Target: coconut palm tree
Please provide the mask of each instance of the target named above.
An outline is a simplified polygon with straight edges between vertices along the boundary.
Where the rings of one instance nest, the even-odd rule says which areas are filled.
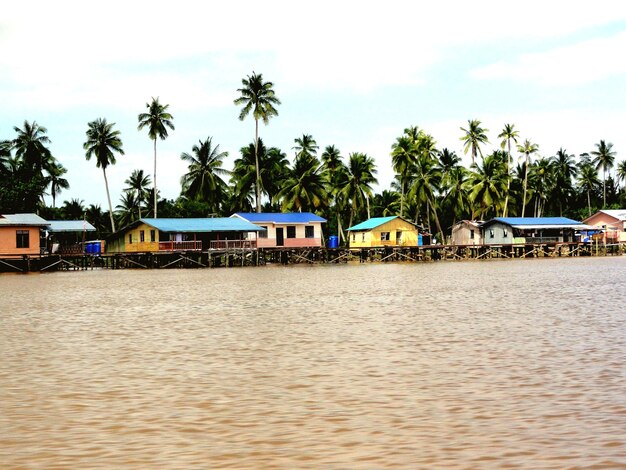
[[[120,203],[116,207],[116,215],[120,226],[124,227],[136,220],[134,214],[140,203],[134,190],[127,190],[122,193]]]
[[[616,153],[613,149],[613,143],[606,143],[603,139],[600,142],[596,144],[596,150],[590,152],[593,157],[593,162],[596,166],[596,170],[603,169],[603,208],[606,208],[606,172],[611,169],[614,165]]]
[[[261,213],[261,206],[260,202],[261,194],[261,178],[258,154],[258,145],[259,139],[258,124],[260,119],[267,125],[271,117],[279,115],[274,105],[281,105],[281,101],[277,98],[273,89],[274,84],[271,82],[264,82],[261,74],[257,74],[254,72],[242,80],[243,87],[237,90],[241,96],[234,100],[234,105],[243,105],[239,118],[242,122],[251,111],[255,121],[255,127],[254,154],[255,158],[256,178],[255,190],[256,194],[256,211]]]
[[[76,199],[72,199],[69,201],[65,201],[61,209],[63,214],[64,218],[68,220],[76,220],[84,218],[85,209],[83,204],[83,200]]]
[[[302,137],[294,139],[294,142],[297,144],[292,148],[296,153],[296,157],[303,155],[313,156],[317,155],[317,150],[320,148],[314,138],[309,134],[303,134]]]
[[[375,194],[372,203],[372,210],[374,217],[385,217],[398,214],[400,199],[400,195],[397,191],[383,190],[383,192],[379,194]]]
[[[299,211],[314,211],[327,204],[328,200],[328,193],[326,187],[326,182],[321,164],[317,158],[302,151],[294,162],[293,169],[290,170],[280,192],[276,195],[276,199],[281,201],[281,206],[283,210]]]
[[[146,198],[147,192],[151,183],[149,175],[145,175],[143,170],[139,169],[134,169],[129,178],[125,180],[125,184],[128,184],[124,191],[131,191],[135,193],[136,206],[138,210],[138,218],[141,219],[142,217],[141,207]]]
[[[502,131],[497,137],[501,139],[501,146],[502,150],[506,149],[508,153],[506,162],[508,179],[504,206],[503,211],[503,217],[506,217],[508,208],[509,196],[511,181],[512,177],[511,172],[512,155],[511,150],[511,140],[517,145],[519,133],[515,128],[514,124],[510,124],[506,123]]]
[[[52,198],[52,207],[55,207],[56,196],[61,193],[65,189],[69,189],[70,185],[67,179],[63,178],[63,175],[67,173],[67,169],[59,163],[52,163],[48,168],[49,175],[48,179],[50,187],[50,194]]]
[[[464,152],[466,155],[471,148],[472,163],[474,165],[477,154],[480,154],[482,159],[482,152],[479,145],[488,143],[488,139],[486,134],[488,130],[481,127],[481,121],[476,119],[468,120],[468,125],[467,129],[462,127],[460,128],[465,134],[459,139],[464,142]]]
[[[622,160],[617,166],[616,173],[618,181],[619,182],[626,182],[626,160]]]
[[[176,130],[172,122],[173,116],[168,112],[169,104],[161,105],[158,98],[153,97],[151,102],[145,104],[149,111],[145,113],[138,114],[138,130],[148,127],[148,134],[150,138],[154,143],[154,171],[153,175],[154,193],[154,218],[157,218],[157,199],[158,195],[157,184],[157,153],[156,146],[157,138],[163,140],[168,137],[168,133],[167,129]]]
[[[468,187],[469,193],[468,198],[473,206],[472,213],[473,218],[479,217],[485,219],[489,214],[496,215],[504,203],[507,179],[507,169],[501,155],[494,153],[484,158],[481,164],[475,165],[468,178]]]
[[[115,154],[125,155],[122,146],[122,142],[119,136],[120,132],[112,129],[115,123],[107,123],[106,119],[99,118],[88,123],[88,129],[86,133],[87,140],[84,142],[83,147],[86,152],[86,159],[90,160],[92,156],[95,156],[97,167],[102,168],[107,196],[112,232],[115,232],[115,224],[113,216],[113,212],[106,173],[107,167],[116,163]]]
[[[600,184],[600,181],[598,177],[597,170],[592,164],[588,163],[584,163],[579,167],[580,171],[578,177],[578,184],[581,189],[587,193],[588,213],[588,217],[591,216],[591,199],[590,197],[591,191],[595,190]]]
[[[45,127],[38,125],[35,120],[31,125],[28,121],[24,121],[23,128],[13,127],[18,136],[11,142],[17,159],[23,163],[24,167],[32,171],[33,175],[41,175],[42,171],[54,160],[47,146],[51,141],[46,134],[47,130]]]
[[[522,206],[522,210],[521,217],[524,217],[525,213],[527,189],[528,173],[530,156],[538,152],[539,146],[526,139],[522,144],[517,146],[519,152],[525,155],[524,173],[523,194]]]
[[[439,219],[437,209],[437,192],[441,189],[442,174],[437,160],[434,156],[434,147],[430,139],[426,139],[423,145],[420,145],[420,151],[411,171],[413,176],[411,180],[408,192],[408,196],[416,201],[418,208],[425,204],[427,209],[426,212],[426,217],[429,227],[431,213],[434,218],[440,239],[443,243],[444,236]]]
[[[226,183],[222,180],[221,176],[227,176],[231,173],[222,167],[223,161],[228,155],[228,151],[221,152],[218,145],[213,146],[212,137],[207,137],[206,141],[201,141],[192,147],[192,154],[184,152],[181,155],[181,159],[189,164],[187,173],[181,177],[182,190],[183,194],[191,199],[207,202],[213,211],[217,212],[221,201],[226,192]]]
[[[341,188],[339,194],[344,200],[350,204],[350,214],[349,227],[351,226],[355,215],[365,206],[367,210],[367,217],[370,218],[370,200],[373,196],[372,185],[378,183],[375,175],[377,172],[375,165],[374,160],[364,153],[356,152],[349,155],[346,170],[342,176],[342,181],[339,182]]]
[[[544,212],[546,203],[549,197],[553,192],[555,188],[555,181],[554,166],[550,158],[541,158],[530,165],[529,172],[529,183],[531,191],[535,199],[534,217],[541,217]]]
[[[404,217],[404,207],[406,187],[411,177],[411,172],[417,160],[419,150],[417,140],[413,140],[411,136],[404,134],[396,139],[396,141],[392,146],[391,156],[393,169],[397,176],[400,186],[400,209],[399,216]]]
[[[573,192],[573,179],[578,175],[578,169],[576,165],[574,154],[568,154],[566,150],[561,147],[551,159],[555,180],[555,189],[554,193],[559,205],[559,213],[562,217],[564,203],[566,204]]]
[[[340,182],[345,181],[346,169],[345,165],[341,156],[340,150],[333,145],[329,145],[324,150],[321,156],[322,166],[328,187],[327,191],[331,199],[331,203],[334,208],[337,221],[337,233],[341,240],[346,240],[342,228],[342,219],[341,214],[345,207],[345,199],[341,194],[341,186]]]

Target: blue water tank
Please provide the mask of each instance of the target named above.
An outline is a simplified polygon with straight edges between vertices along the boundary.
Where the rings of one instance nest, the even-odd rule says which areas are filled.
[[[95,241],[91,242],[92,248],[92,249],[91,253],[99,255],[101,254],[101,241],[99,240],[97,241]]]
[[[422,234],[418,234],[418,246],[423,246],[423,238]]]
[[[328,244],[328,248],[331,249],[337,249],[339,245],[339,237],[334,235],[330,235],[332,236],[329,236]]]

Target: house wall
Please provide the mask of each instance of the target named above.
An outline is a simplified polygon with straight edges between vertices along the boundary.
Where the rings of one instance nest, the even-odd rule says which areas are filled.
[[[159,231],[151,226],[143,223],[130,230],[125,231],[124,238],[125,252],[152,252],[159,251]],[[151,230],[154,230],[155,234],[155,241],[151,243]],[[141,235],[142,231],[144,235],[144,241],[141,243]],[[132,243],[129,236],[129,235],[132,235]]]
[[[350,248],[376,247],[383,246],[418,246],[418,231],[413,225],[399,218],[397,218],[369,231],[351,231],[349,235],[349,244]],[[381,240],[381,234],[384,232],[389,232],[389,240]],[[401,240],[397,241],[397,232],[401,231]]]
[[[616,239],[621,242],[626,242],[626,221],[622,221],[602,212],[598,212],[585,220],[586,224],[599,229],[607,229],[607,232],[614,232],[611,234],[606,234],[611,238],[615,238],[609,235],[616,235]]]
[[[28,255],[36,255],[40,254],[40,227],[18,226],[8,226],[6,227],[0,227],[0,255],[10,257]],[[17,230],[29,231],[29,244],[28,248],[17,248],[16,243],[16,236]]]
[[[285,224],[263,223],[253,223],[258,226],[267,228],[267,238],[258,237],[257,242],[257,247],[276,247],[276,228],[283,228],[284,242],[285,247],[322,247],[322,229],[321,222],[315,222],[307,224]],[[295,238],[287,238],[287,226],[295,226],[296,229]],[[305,226],[313,226],[313,238],[305,238]],[[248,234],[248,239],[254,239],[256,233],[252,232]]]
[[[496,222],[482,229],[482,236],[484,244],[510,244],[514,243],[513,236],[513,228],[509,225],[498,222]]]
[[[483,243],[481,231],[479,227],[465,223],[458,223],[452,228],[451,239],[451,243],[454,245],[479,245]],[[475,232],[472,239],[471,233],[472,229]]]

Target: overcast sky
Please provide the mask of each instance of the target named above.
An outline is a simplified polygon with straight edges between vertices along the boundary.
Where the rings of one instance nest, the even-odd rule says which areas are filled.
[[[266,146],[278,146],[293,160],[294,138],[311,133],[321,148],[334,143],[345,157],[352,152],[365,152],[378,162],[379,191],[388,188],[393,176],[389,154],[391,145],[407,126],[416,125],[434,136],[439,148],[448,147],[464,157],[460,137],[468,119],[480,119],[489,132],[489,151],[500,143],[497,137],[505,123],[514,123],[523,138],[538,144],[542,156],[552,156],[560,146],[575,154],[591,151],[601,139],[612,142],[620,160],[626,159],[626,2],[536,1],[514,2],[321,1],[309,2],[278,1],[180,2],[109,1],[105,2],[34,1],[4,3],[0,17],[0,139],[14,139],[13,127],[34,121],[48,129],[53,154],[67,169],[70,186],[57,200],[76,198],[107,207],[101,169],[85,159],[82,147],[88,122],[102,116],[117,125],[127,154],[107,170],[114,206],[118,203],[125,180],[135,168],[152,174],[152,144],[145,131],[137,131],[137,116],[154,96],[170,106],[176,128],[167,140],[158,142],[158,185],[163,197],[176,198],[180,191],[180,178],[187,168],[179,156],[209,136],[231,155],[225,165],[230,170],[240,148],[254,141],[253,118],[238,121],[239,108],[233,104],[242,78],[254,71],[273,83],[281,104],[278,116],[259,129]]]

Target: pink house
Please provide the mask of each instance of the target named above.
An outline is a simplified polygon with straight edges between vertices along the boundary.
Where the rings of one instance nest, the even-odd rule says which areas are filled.
[[[287,213],[246,213],[240,212],[232,215],[231,217],[239,218],[265,229],[258,234],[257,247],[261,248],[268,247],[322,247],[322,225],[326,220],[312,213],[307,212]]]
[[[626,243],[626,209],[619,209],[617,210],[601,210],[591,216],[583,221],[584,223],[593,227],[604,231],[605,233],[607,243],[618,243],[616,242]]]

